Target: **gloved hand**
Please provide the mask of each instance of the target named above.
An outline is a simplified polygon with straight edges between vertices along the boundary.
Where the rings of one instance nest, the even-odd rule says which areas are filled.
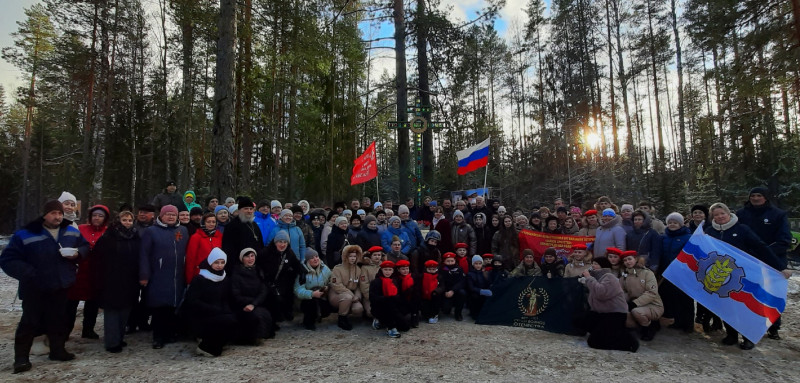
[[[629,311],[631,311],[638,306],[632,301],[627,301],[628,305]]]
[[[488,296],[486,297],[492,296],[492,291],[489,289],[481,289],[480,291],[480,295],[483,296]]]

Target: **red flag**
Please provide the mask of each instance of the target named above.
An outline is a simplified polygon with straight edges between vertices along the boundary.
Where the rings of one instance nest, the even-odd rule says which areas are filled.
[[[377,160],[376,155],[375,142],[373,141],[363,154],[354,161],[353,172],[351,178],[351,185],[354,185],[366,182],[377,177]]]
[[[580,244],[588,245],[588,243],[594,242],[595,237],[591,236],[561,235],[563,234],[549,234],[526,229],[520,231],[518,236],[519,240],[520,260],[524,249],[533,249],[536,262],[540,264],[545,250],[549,247],[554,247],[558,256],[567,259],[573,245]]]

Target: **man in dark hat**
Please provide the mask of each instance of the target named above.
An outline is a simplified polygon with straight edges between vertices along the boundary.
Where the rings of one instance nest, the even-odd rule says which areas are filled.
[[[163,206],[170,205],[176,206],[181,211],[186,211],[188,210],[183,200],[182,194],[177,192],[177,187],[174,181],[167,181],[163,192],[155,196],[152,203],[156,210],[160,210]]]
[[[767,244],[785,265],[787,259],[787,253],[790,248],[792,238],[787,213],[770,203],[768,189],[764,187],[754,187],[749,194],[749,201],[740,209],[736,213],[739,222],[744,224],[751,228],[763,242]],[[773,339],[780,339],[778,332],[781,322],[780,318],[768,329],[768,338]]]
[[[63,219],[64,210],[62,204],[55,199],[44,204],[43,215],[16,232],[0,256],[0,267],[5,273],[19,281],[19,294],[22,301],[23,312],[15,334],[13,373],[18,373],[30,370],[32,366],[29,359],[29,355],[34,338],[42,328],[50,339],[50,360],[66,361],[74,359],[75,355],[66,351],[65,344],[67,337],[67,289],[76,282],[77,262],[88,255],[89,244],[81,235],[80,231],[72,226],[70,221]]]
[[[146,204],[144,205],[139,205],[137,208],[137,212],[135,225],[139,231],[144,229],[153,225],[155,218],[155,212],[156,210],[154,206],[150,204]]]
[[[258,251],[264,247],[262,233],[259,227],[255,221],[255,205],[249,197],[243,196],[238,198],[238,216],[234,217],[226,226],[222,241],[222,250],[227,254],[239,254],[244,248],[252,248]],[[234,267],[235,262],[231,262],[226,265],[226,272],[231,273]]]

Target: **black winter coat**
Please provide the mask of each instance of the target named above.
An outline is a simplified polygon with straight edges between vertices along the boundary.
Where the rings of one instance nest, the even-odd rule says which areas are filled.
[[[791,246],[792,237],[786,212],[773,206],[768,201],[763,205],[757,208],[748,202],[744,207],[736,212],[740,224],[746,225],[779,257],[785,257],[787,252]]]
[[[232,297],[231,300],[231,307],[236,312],[241,312],[244,307],[251,304],[255,306],[263,306],[268,295],[269,290],[265,283],[263,270],[257,267],[246,267],[240,263],[236,268],[236,272],[230,276]]]
[[[327,242],[325,263],[329,265],[336,265],[341,263],[341,251],[347,238],[348,230],[343,230],[334,225],[329,235]]]
[[[370,247],[377,246],[381,246],[381,235],[377,229],[371,230],[367,227],[363,227],[360,231],[358,235],[356,244],[357,244],[361,247],[362,251],[368,251]]]
[[[442,293],[449,291],[465,291],[466,287],[464,272],[457,264],[453,266],[443,266],[440,268],[438,277],[439,283],[439,287],[437,290],[441,289]]]
[[[275,288],[280,296],[292,299],[293,295],[294,282],[298,275],[306,271],[291,249],[291,247],[287,247],[283,253],[279,252],[274,242],[271,242],[267,247],[259,251],[256,260],[256,266],[262,271],[266,284],[270,289]]]
[[[230,260],[238,259],[240,251],[248,247],[260,251],[263,247],[263,240],[261,230],[255,222],[244,223],[237,216],[226,225],[222,241],[222,249],[227,255]],[[226,272],[231,273],[235,268],[236,262],[227,262],[225,268]]]
[[[91,286],[95,289],[93,296],[97,297],[100,307],[106,309],[121,309],[133,307],[138,301],[140,288],[139,283],[140,239],[137,228],[126,229],[117,223],[108,229],[97,242],[92,252],[93,262],[93,279]]]
[[[724,230],[720,230],[716,228],[710,223],[704,226],[704,232],[710,236],[725,242],[745,252],[758,259],[777,270],[784,270],[787,265],[786,260],[777,257],[771,249],[746,225],[738,222],[731,227]]]
[[[467,276],[467,281],[468,291],[469,295],[474,296],[479,296],[482,289],[490,289],[491,283],[488,274],[484,270],[480,270],[471,269]]]

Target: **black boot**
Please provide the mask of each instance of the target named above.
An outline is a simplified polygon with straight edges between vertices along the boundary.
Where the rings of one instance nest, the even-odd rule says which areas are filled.
[[[339,315],[338,320],[338,327],[342,328],[344,330],[349,331],[353,328],[347,316],[345,315]]]
[[[641,340],[645,341],[649,341],[653,340],[654,336],[658,329],[659,325],[657,321],[651,321],[651,324],[647,326],[642,328],[642,331]]]
[[[66,350],[62,349],[62,350],[54,352],[52,350],[50,354],[49,353],[49,358],[50,360],[59,361],[69,361],[74,359],[75,358],[75,354],[67,352]]]
[[[13,365],[13,373],[16,374],[28,371],[32,368],[32,365],[27,357],[23,357],[25,358],[15,358],[15,361]]]
[[[81,337],[83,338],[90,339],[99,339],[99,336],[93,329],[84,327]]]
[[[743,338],[743,340],[739,345],[742,350],[750,350],[754,348],[754,343],[748,339],[747,338]]]

